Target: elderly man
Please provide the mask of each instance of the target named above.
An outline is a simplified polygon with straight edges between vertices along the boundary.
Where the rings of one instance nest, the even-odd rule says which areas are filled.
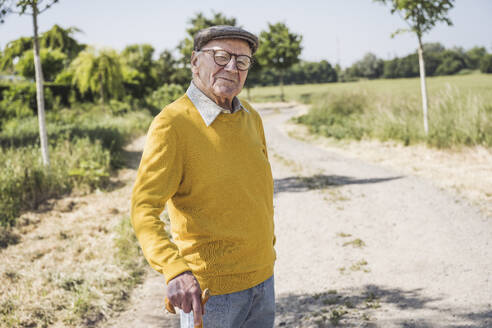
[[[274,283],[275,241],[273,215],[273,183],[261,117],[249,104],[237,98],[244,84],[252,61],[251,57],[259,46],[256,36],[240,28],[229,26],[215,26],[199,31],[194,37],[194,49],[191,59],[192,81],[185,95],[165,107],[154,119],[150,127],[132,195],[132,223],[145,257],[151,266],[166,277],[168,297],[172,305],[181,309],[181,327],[192,327],[202,322],[205,328],[233,327],[254,328],[273,327],[275,308]],[[159,218],[166,204],[169,213],[172,239],[165,232],[163,223]],[[210,290],[211,296],[204,309],[201,305],[201,293],[206,287]]]

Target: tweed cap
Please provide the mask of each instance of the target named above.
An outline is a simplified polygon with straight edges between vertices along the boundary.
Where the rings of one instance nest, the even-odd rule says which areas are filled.
[[[197,51],[201,49],[205,44],[212,40],[217,39],[241,39],[247,41],[249,44],[253,55],[255,53],[258,47],[259,41],[257,37],[253,34],[241,28],[233,26],[225,25],[218,25],[203,29],[197,32],[194,37],[194,50]]]

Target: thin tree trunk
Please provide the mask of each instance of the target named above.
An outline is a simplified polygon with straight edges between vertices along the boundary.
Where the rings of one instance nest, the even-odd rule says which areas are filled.
[[[425,134],[428,135],[428,106],[427,91],[425,75],[425,64],[424,60],[423,51],[422,41],[420,36],[418,36],[419,47],[418,48],[418,53],[420,72],[421,89],[423,109],[423,114],[424,126]]]
[[[101,104],[105,104],[104,89],[103,84],[103,80],[102,73],[99,73],[100,87]]]
[[[284,81],[284,71],[282,68],[280,71],[280,80],[281,96],[281,100],[283,103],[284,99],[284,85],[283,87]]]
[[[37,95],[38,117],[39,126],[40,134],[41,150],[42,154],[43,162],[45,166],[50,166],[47,135],[46,129],[45,114],[44,89],[43,85],[44,81],[42,70],[42,64],[41,64],[39,47],[38,32],[37,18],[38,12],[37,4],[33,2],[32,6],[33,14],[34,40],[33,38],[34,58],[35,74]]]

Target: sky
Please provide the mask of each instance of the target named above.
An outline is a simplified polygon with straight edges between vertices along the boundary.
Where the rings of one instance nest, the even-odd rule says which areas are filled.
[[[256,34],[268,28],[268,23],[284,22],[292,32],[303,35],[301,59],[311,61],[327,60],[333,64],[339,63],[344,67],[349,66],[369,52],[376,54],[379,58],[387,59],[408,54],[416,50],[417,44],[416,36],[408,33],[391,38],[390,34],[399,28],[405,28],[406,24],[397,14],[391,15],[389,7],[369,0],[307,0],[303,1],[273,0],[223,1],[219,0],[201,1],[196,0],[178,1],[150,0],[131,1],[127,0],[59,0],[59,2],[39,17],[39,32],[49,30],[55,23],[65,28],[75,26],[83,31],[74,37],[80,42],[100,47],[110,47],[121,51],[126,45],[138,43],[149,43],[154,46],[157,54],[166,49],[173,50],[186,35],[185,31],[191,17],[200,11],[210,17],[213,12],[220,12],[229,17],[235,17],[239,25]],[[492,0],[457,0],[454,7],[449,14],[454,26],[447,26],[443,22],[423,37],[424,42],[440,42],[447,47],[459,46],[468,49],[475,46],[483,46],[492,53]],[[10,41],[20,37],[32,35],[32,16],[20,16],[11,13],[0,27],[0,48]]]

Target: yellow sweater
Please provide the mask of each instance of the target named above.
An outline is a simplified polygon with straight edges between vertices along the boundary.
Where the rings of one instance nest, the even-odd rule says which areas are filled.
[[[213,295],[230,293],[250,288],[265,280],[273,274],[273,268],[276,257],[273,215],[273,180],[269,163],[261,117],[246,101],[240,101],[249,111],[240,110],[230,114],[220,114],[210,126],[206,126],[200,114],[188,97],[185,95],[166,107],[154,119],[149,130],[132,196],[131,213],[132,224],[146,259],[154,269],[165,275],[167,283],[178,274],[191,270],[203,289],[208,287]],[[164,224],[159,218],[166,204],[170,216],[172,241],[164,230]]]

